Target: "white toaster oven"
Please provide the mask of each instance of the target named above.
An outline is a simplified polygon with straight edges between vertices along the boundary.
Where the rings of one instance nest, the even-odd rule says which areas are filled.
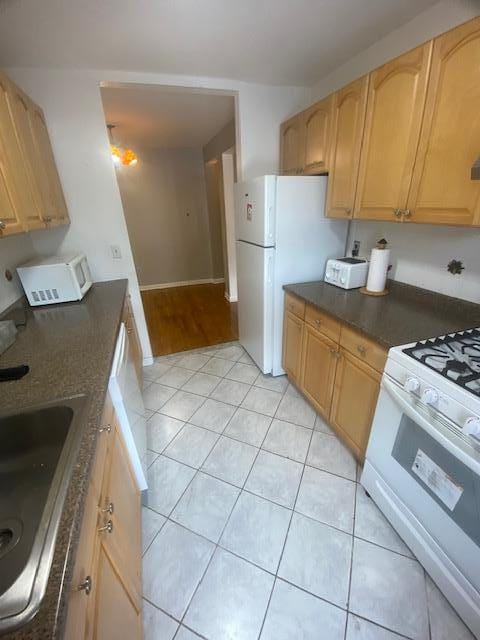
[[[333,285],[346,289],[358,288],[365,286],[368,272],[368,264],[367,260],[363,258],[346,257],[335,259],[330,259],[327,261],[324,281]]]
[[[63,256],[53,256],[45,258],[35,259],[17,267],[18,274],[28,300],[31,306],[42,305],[81,300],[92,284],[92,280],[86,257],[82,254],[72,254]]]

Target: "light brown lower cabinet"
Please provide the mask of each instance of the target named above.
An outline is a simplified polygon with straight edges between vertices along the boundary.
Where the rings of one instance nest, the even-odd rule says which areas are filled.
[[[338,354],[338,346],[330,339],[306,324],[303,346],[300,387],[303,392],[318,412],[328,420],[329,416]]]
[[[366,448],[378,396],[381,374],[352,355],[348,351],[341,349],[335,376],[335,382],[330,414],[330,421],[335,430],[342,436],[358,458],[363,458]]]
[[[304,324],[303,320],[290,311],[286,309],[284,317],[283,338],[283,367],[292,381],[299,384],[301,371],[302,347],[303,340]]]
[[[327,315],[308,305],[303,310],[299,304],[295,308],[296,314],[291,311],[292,296],[287,294],[285,302],[283,349],[283,365],[288,377],[299,389],[315,409],[333,428],[359,460],[363,461],[379,391],[381,376],[386,358],[386,352],[381,346],[331,317],[326,323]],[[317,315],[322,319],[317,325],[311,326]],[[298,315],[304,311],[305,321]]]
[[[143,637],[142,614],[141,565],[141,500],[116,416],[108,396],[101,424],[95,461],[87,495],[68,608],[66,625],[63,637],[67,640],[113,640],[119,638],[139,640]]]

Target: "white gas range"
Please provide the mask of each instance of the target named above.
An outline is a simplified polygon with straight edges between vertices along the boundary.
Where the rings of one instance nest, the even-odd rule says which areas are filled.
[[[480,330],[475,329],[390,349],[386,364],[366,456],[361,482],[371,496],[475,635],[480,638]]]

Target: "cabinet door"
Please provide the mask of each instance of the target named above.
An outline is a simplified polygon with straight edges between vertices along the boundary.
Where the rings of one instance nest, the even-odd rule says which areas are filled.
[[[21,152],[22,163],[25,173],[28,186],[25,194],[29,199],[29,205],[25,212],[24,223],[29,230],[45,228],[44,215],[46,215],[42,195],[42,187],[44,172],[43,166],[38,171],[36,159],[37,155],[35,141],[30,124],[29,113],[30,102],[27,96],[9,81],[6,95],[11,119],[13,123],[17,141]]]
[[[446,224],[480,224],[480,181],[471,181],[470,170],[475,160],[480,157],[480,17],[448,32],[434,41],[431,74],[420,141],[408,203],[411,222]]]
[[[45,222],[51,225],[67,224],[69,220],[67,209],[53,153],[46,123],[43,112],[38,106],[31,103],[29,110],[28,115],[35,142],[36,154],[36,170],[39,174],[41,182],[42,195],[46,213],[44,217]],[[39,171],[42,165],[43,171]]]
[[[305,112],[303,130],[304,146],[303,171],[306,174],[312,174],[325,173],[328,169],[328,164],[330,145],[330,136],[332,112],[332,96],[328,96],[311,107]]]
[[[427,83],[430,65],[432,41],[386,64],[370,74],[365,126],[354,209],[354,217],[389,221],[399,219],[398,211],[406,208],[424,108]]]
[[[141,586],[141,500],[139,491],[131,468],[127,451],[117,423],[111,458],[109,477],[106,487],[106,491],[102,498],[101,508],[104,512],[104,525],[111,519],[113,527],[112,533],[103,532],[103,543],[108,549],[111,557],[117,557],[123,572],[128,578],[128,584],[132,595],[139,599],[142,593]],[[107,512],[110,506],[112,513]]]
[[[338,354],[338,345],[309,326],[305,324],[301,379],[301,389],[319,413],[321,413],[327,420],[329,416]]]
[[[96,640],[105,640],[125,638],[132,640],[139,640],[143,637],[142,626],[142,611],[140,603],[131,598],[127,582],[122,570],[118,565],[115,558],[110,553],[108,548],[101,541],[98,552],[96,578],[96,596],[93,617],[88,628],[88,636]]]
[[[303,114],[298,114],[282,124],[280,129],[281,147],[280,151],[281,161],[280,172],[285,175],[295,175],[301,173],[304,151],[304,147],[302,133],[302,124]]]
[[[22,223],[28,216],[30,211],[34,210],[35,206],[29,187],[20,148],[15,133],[7,98],[8,80],[0,74],[0,236],[23,232],[27,227]]]
[[[83,640],[88,636],[87,613],[90,601],[96,597],[96,577],[93,570],[93,566],[95,554],[95,545],[97,541],[98,495],[93,484],[90,484],[86,500],[83,518],[72,581],[72,588],[68,598],[68,612],[64,636],[65,640]]]
[[[359,459],[363,459],[364,457],[379,391],[381,375],[373,369],[342,349],[336,373],[332,405],[330,415],[330,422],[334,427],[345,439],[347,443]]]
[[[327,217],[344,218],[351,218],[353,214],[354,199],[357,183],[360,154],[364,128],[366,108],[368,83],[368,76],[364,76],[334,94],[333,101],[331,147],[327,199]]]
[[[283,332],[283,367],[290,378],[298,384],[300,381],[300,375],[304,326],[304,321],[289,311],[285,310]]]

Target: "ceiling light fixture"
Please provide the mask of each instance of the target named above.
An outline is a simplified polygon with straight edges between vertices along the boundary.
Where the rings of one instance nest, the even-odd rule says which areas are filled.
[[[132,166],[137,165],[138,159],[135,153],[132,149],[127,149],[123,151],[115,144],[113,134],[113,130],[116,125],[111,124],[107,124],[107,128],[109,133],[110,149],[112,160],[115,166],[122,164],[125,166]]]

